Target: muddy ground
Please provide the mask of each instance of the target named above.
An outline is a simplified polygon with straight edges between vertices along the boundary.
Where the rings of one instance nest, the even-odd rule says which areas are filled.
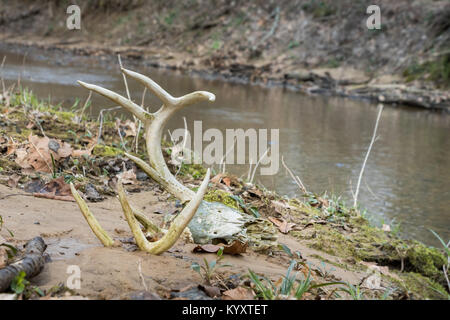
[[[330,94],[375,100],[381,102],[450,111],[449,81],[450,5],[447,1],[357,1],[306,0],[273,2],[261,1],[215,1],[211,2],[199,1],[101,1],[79,2],[82,12],[82,30],[68,30],[65,25],[67,17],[65,4],[60,1],[4,1],[0,9],[0,40],[5,43],[39,46],[52,50],[62,50],[84,55],[106,57],[120,53],[123,57],[143,64],[174,69],[235,81],[265,85],[277,85],[311,94]],[[381,6],[382,30],[368,30],[366,9],[369,4],[377,4]]]
[[[134,206],[159,225],[180,211],[180,203],[123,156],[121,140],[125,138],[130,146],[139,133],[133,130],[133,122],[116,119],[104,119],[100,139],[98,134],[100,123],[82,116],[79,109],[73,113],[61,110],[37,99],[31,92],[14,90],[3,94],[0,100],[0,204],[0,212],[3,222],[0,232],[3,254],[12,246],[19,249],[17,255],[11,254],[2,264],[11,264],[21,258],[21,247],[30,239],[40,235],[48,245],[44,270],[30,281],[31,290],[20,294],[15,298],[48,299],[52,298],[127,299],[147,298],[184,299],[237,298],[229,291],[240,287],[239,299],[261,298],[261,293],[249,277],[250,270],[271,280],[278,288],[291,264],[300,278],[311,275],[314,284],[341,282],[335,285],[307,290],[301,299],[333,299],[352,298],[349,293],[338,288],[359,288],[362,295],[353,298],[380,299],[446,299],[445,279],[441,270],[447,259],[440,250],[427,247],[419,242],[399,239],[394,230],[373,228],[357,209],[349,208],[332,196],[318,195],[306,192],[303,199],[290,199],[228,174],[214,174],[204,200],[221,202],[238,210],[244,215],[261,215],[258,223],[247,227],[253,235],[247,249],[236,255],[225,254],[222,263],[228,262],[231,266],[214,270],[210,280],[194,271],[192,263],[204,264],[204,257],[210,262],[218,258],[216,254],[192,252],[196,246],[186,238],[180,239],[174,247],[160,256],[149,255],[137,249],[115,195],[118,174],[127,179],[126,189]],[[105,249],[92,233],[68,190],[68,182],[73,182],[103,226],[118,241],[119,247]],[[179,179],[192,188],[198,186],[206,170],[198,165],[186,166],[180,170]],[[73,264],[81,269],[81,289],[68,290],[69,268]],[[146,159],[142,136],[136,154]],[[163,141],[167,160],[173,146]],[[370,282],[374,273],[378,274],[379,284]],[[277,298],[293,298],[288,295],[275,294]],[[171,170],[175,173],[178,169],[172,165]]]

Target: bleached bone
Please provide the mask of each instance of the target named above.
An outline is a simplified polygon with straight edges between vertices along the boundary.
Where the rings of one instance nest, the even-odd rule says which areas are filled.
[[[88,89],[104,96],[118,104],[133,114],[143,122],[147,149],[150,164],[132,155],[125,153],[132,160],[165,189],[183,202],[190,201],[172,223],[161,239],[155,242],[149,242],[140,228],[138,221],[152,233],[159,229],[143,215],[137,212],[131,207],[126,198],[124,189],[120,180],[117,185],[118,197],[127,221],[140,249],[153,254],[160,254],[173,246],[192,219],[201,203],[207,188],[210,176],[210,170],[208,169],[202,184],[196,193],[178,182],[168,169],[163,156],[161,146],[162,133],[165,125],[172,115],[183,107],[202,101],[215,101],[215,95],[205,91],[196,91],[180,97],[173,97],[152,80],[146,76],[121,68],[123,73],[139,81],[157,96],[163,103],[162,107],[154,113],[150,113],[130,100],[110,90],[94,85],[78,81],[79,84]],[[114,241],[101,226],[73,186],[71,184],[71,191],[79,207],[92,230],[105,247],[114,246]]]

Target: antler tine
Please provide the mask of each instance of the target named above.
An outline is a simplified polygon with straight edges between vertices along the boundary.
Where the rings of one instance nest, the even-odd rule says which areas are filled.
[[[149,242],[140,228],[132,209],[126,197],[121,180],[117,184],[119,200],[121,204],[127,221],[140,249],[153,254],[160,254],[169,249],[174,245],[195,214],[202,200],[207,188],[210,177],[210,169],[208,169],[204,179],[199,189],[193,198],[171,224],[166,234],[159,240],[155,242]]]
[[[156,95],[163,103],[163,104],[168,106],[176,104],[176,98],[175,98],[166,91],[159,85],[154,81],[146,76],[136,72],[122,68],[121,69],[122,73],[131,77],[140,82]]]
[[[86,83],[81,81],[77,81],[79,84],[89,90],[96,92],[120,105],[135,115],[139,119],[142,121],[146,121],[148,119],[152,117],[152,115],[148,113],[141,107],[130,100],[112,91],[96,85]]]
[[[177,183],[171,183],[166,179],[163,178],[160,173],[153,168],[141,159],[125,152],[126,156],[133,161],[146,173],[154,180],[167,190],[170,193],[176,197],[182,202],[185,202],[190,200],[194,197],[195,193],[189,189],[183,186],[181,186]]]
[[[166,91],[154,81],[148,77],[139,73],[129,70],[122,68],[122,72],[127,75],[133,78],[141,83],[154,93],[163,103],[167,107],[179,107],[188,105],[197,102],[206,100],[211,102],[215,101],[215,94],[205,91],[198,91],[185,95],[181,97],[174,97]]]
[[[114,245],[114,241],[108,234],[101,226],[98,221],[93,214],[92,214],[84,200],[81,197],[77,191],[72,183],[70,183],[70,187],[72,194],[78,205],[82,213],[89,225],[91,229],[104,246],[107,247]]]

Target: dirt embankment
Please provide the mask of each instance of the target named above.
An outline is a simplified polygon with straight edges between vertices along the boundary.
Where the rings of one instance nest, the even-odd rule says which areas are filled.
[[[271,85],[280,85],[311,94],[330,94],[373,99],[385,103],[395,103],[435,109],[450,109],[450,96],[447,89],[450,82],[450,26],[450,4],[446,1],[357,1],[333,1],[329,0],[285,1],[270,2],[264,1],[192,1],[188,2],[176,1],[78,1],[82,10],[81,30],[67,30],[66,25],[66,6],[60,1],[22,1],[3,1],[0,10],[0,25],[1,41],[70,50],[80,54],[105,55],[120,53],[125,57],[155,66],[173,68],[232,80]],[[367,30],[367,6],[377,3],[381,8],[382,30]]]

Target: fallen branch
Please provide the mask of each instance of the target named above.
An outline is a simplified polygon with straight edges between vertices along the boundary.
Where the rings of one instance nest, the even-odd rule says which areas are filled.
[[[31,240],[25,245],[25,256],[23,259],[16,262],[0,270],[0,292],[4,292],[10,287],[11,283],[18,274],[23,271],[26,273],[26,278],[28,279],[32,278],[37,275],[42,271],[45,262],[43,254],[47,246],[44,241],[41,237],[36,237]]]

